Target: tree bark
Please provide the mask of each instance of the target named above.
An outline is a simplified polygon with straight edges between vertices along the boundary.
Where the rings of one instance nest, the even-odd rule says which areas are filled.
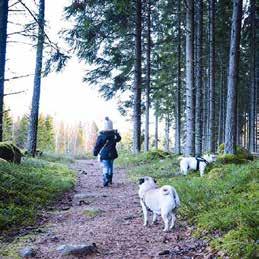
[[[146,57],[147,61],[146,82],[146,87],[145,91],[146,97],[146,111],[145,130],[144,149],[146,151],[150,150],[149,149],[149,123],[150,103],[150,85],[151,61],[151,5],[150,0],[148,0],[147,3],[147,44]]]
[[[166,152],[169,152],[170,144],[170,126],[169,115],[166,115],[165,122],[165,144],[164,148]]]
[[[255,75],[256,75],[255,67],[255,63],[256,41],[256,26],[255,13],[256,7],[255,0],[250,0],[250,13],[251,29],[250,54],[250,76],[251,80],[250,85],[250,91],[249,116],[249,122],[248,133],[249,135],[248,140],[249,146],[248,148],[250,152],[255,152],[256,132],[255,134],[256,128],[256,124],[255,126],[256,118],[256,79]]]
[[[193,96],[194,82],[193,73],[194,69],[193,60],[193,54],[194,50],[193,45],[193,36],[194,32],[193,19],[193,0],[186,0],[186,5],[187,3],[186,10],[186,127],[185,131],[186,135],[185,140],[185,155],[194,155],[194,105],[193,100],[194,100]]]
[[[135,69],[134,73],[133,102],[133,152],[135,153],[139,153],[141,148],[141,84],[142,82],[141,77],[142,73],[141,64],[141,55],[142,51],[141,46],[141,40],[142,26],[141,22],[142,18],[142,1],[140,0],[136,0],[136,6],[135,39]]]
[[[155,145],[155,149],[158,149],[158,140],[159,142],[158,137],[158,114],[156,109],[155,112],[155,137],[154,135],[155,139],[154,143]]]
[[[178,43],[177,48],[177,77],[176,94],[176,98],[175,117],[175,153],[180,155],[181,151],[181,0],[178,0],[178,8],[177,6],[178,14],[178,34],[177,39]]]
[[[216,148],[215,141],[215,0],[210,0],[209,3],[209,115],[208,140],[208,151],[214,153]]]
[[[203,0],[197,0],[196,7],[197,13],[196,11],[197,19],[196,41],[197,46],[196,47],[196,88],[195,115],[195,154],[197,155],[201,155],[202,151],[202,79],[202,58],[203,54],[202,52],[203,32],[202,34],[203,28]]]
[[[219,104],[219,112],[218,129],[218,146],[224,142],[224,101],[225,97],[224,90],[225,87],[224,82],[224,72],[223,68],[221,68],[220,83],[220,87]]]
[[[225,147],[224,154],[236,154],[236,121],[237,115],[236,111],[237,105],[237,82],[239,70],[239,60],[240,38],[241,25],[242,11],[242,0],[233,0],[233,11],[231,27],[231,36],[230,47],[229,60],[228,79],[227,105],[226,114],[225,137]]]
[[[8,11],[8,0],[0,0],[0,141],[4,140],[3,139],[3,123],[4,103],[4,85],[5,73],[6,55],[7,35],[7,31]]]
[[[30,120],[28,132],[28,145],[27,143],[28,152],[34,157],[36,153],[37,143],[38,120],[39,114],[40,94],[41,88],[41,84],[42,62],[43,58],[44,40],[45,36],[44,32],[44,28],[45,4],[45,0],[40,0],[39,2],[38,25],[38,37],[37,42],[36,61],[34,81],[34,85],[32,101]]]

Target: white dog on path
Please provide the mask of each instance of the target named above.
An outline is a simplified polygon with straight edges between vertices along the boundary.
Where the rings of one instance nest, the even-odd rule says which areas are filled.
[[[207,165],[208,164],[213,162],[216,161],[216,155],[211,154],[209,155],[205,155],[202,157],[181,157],[177,158],[180,160],[180,172],[187,176],[188,170],[196,170],[200,171],[200,176],[202,177],[204,174],[205,169]]]
[[[175,189],[171,186],[165,185],[159,188],[153,178],[148,176],[145,176],[139,179],[139,193],[140,201],[142,208],[144,216],[144,226],[148,225],[148,210],[151,210],[153,213],[153,219],[152,223],[156,222],[157,215],[161,215],[165,225],[164,227],[164,231],[168,231],[168,230],[173,228],[176,217],[175,216],[176,209],[180,206],[180,202],[179,197]],[[170,227],[168,226],[170,222]]]

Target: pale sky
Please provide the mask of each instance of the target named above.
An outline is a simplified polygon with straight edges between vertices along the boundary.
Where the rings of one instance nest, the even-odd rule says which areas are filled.
[[[112,119],[115,128],[120,128],[121,131],[127,131],[130,125],[128,121],[126,124],[126,119],[119,114],[115,100],[107,102],[103,100],[97,90],[90,87],[81,81],[87,66],[83,63],[79,63],[76,57],[69,61],[67,66],[63,72],[57,74],[53,73],[42,79],[41,97],[40,104],[40,112],[51,115],[68,123],[80,121],[84,122],[94,120],[101,128],[103,119],[106,115]],[[7,61],[8,70],[6,74],[6,79],[16,75],[33,74],[35,63],[35,48],[25,45],[14,43],[9,43],[7,50]],[[24,93],[5,97],[5,105],[9,108],[14,116],[20,116],[28,112],[31,104],[33,81],[33,76],[22,79],[14,80],[6,83],[5,93],[20,91],[25,91]],[[65,22],[62,17],[63,8],[71,2],[71,0],[46,0],[46,18],[48,26],[48,34],[54,42],[58,40],[58,33]],[[12,16],[9,20],[22,23],[23,17],[18,15],[16,18]],[[9,32],[15,30],[11,25],[8,29]]]

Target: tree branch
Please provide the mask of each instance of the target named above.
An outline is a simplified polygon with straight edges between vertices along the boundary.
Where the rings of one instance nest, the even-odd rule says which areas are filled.
[[[18,94],[26,92],[25,90],[23,91],[14,92],[5,94],[3,95],[6,96]]]
[[[27,74],[25,75],[16,76],[14,77],[5,79],[4,81],[9,81],[18,79],[27,77],[35,75],[33,74]]]

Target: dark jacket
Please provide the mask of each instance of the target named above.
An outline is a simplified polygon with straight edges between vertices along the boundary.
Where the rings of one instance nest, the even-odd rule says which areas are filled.
[[[100,160],[112,160],[118,157],[118,156],[116,148],[116,143],[120,141],[121,139],[121,137],[117,131],[113,130],[111,131],[101,131],[97,139],[95,147],[93,152],[94,156],[97,156],[99,153],[100,151]]]

